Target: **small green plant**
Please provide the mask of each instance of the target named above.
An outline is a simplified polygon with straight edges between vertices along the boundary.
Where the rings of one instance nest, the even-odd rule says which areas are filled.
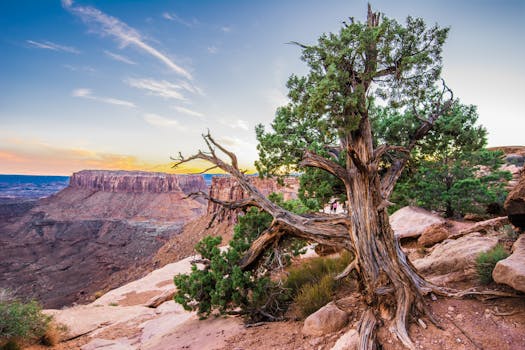
[[[336,283],[332,275],[324,275],[319,282],[306,284],[301,287],[294,299],[294,308],[299,318],[303,319],[318,310],[332,300]]]
[[[49,329],[51,320],[50,316],[43,314],[40,305],[35,301],[23,302],[10,296],[8,292],[2,291],[0,301],[0,349],[17,349],[23,344],[28,344],[37,342],[43,337]]]
[[[334,277],[341,272],[350,263],[352,256],[347,252],[343,252],[338,258],[326,257],[321,257],[312,259],[297,267],[291,268],[288,272],[288,276],[283,285],[289,290],[293,300],[292,312],[295,317],[302,318],[306,317],[331,301],[338,287],[342,285],[342,281],[335,281]]]
[[[288,276],[285,282],[285,287],[290,289],[293,295],[297,294],[303,285],[320,282],[323,277],[327,275],[334,276],[341,272],[350,262],[351,254],[347,252],[343,252],[338,258],[322,257],[314,258],[296,267],[290,268],[288,272]]]
[[[502,245],[499,244],[492,249],[484,253],[480,253],[476,259],[476,267],[480,280],[483,284],[487,284],[493,281],[492,274],[493,271],[497,262],[506,258],[510,255],[509,254]]]

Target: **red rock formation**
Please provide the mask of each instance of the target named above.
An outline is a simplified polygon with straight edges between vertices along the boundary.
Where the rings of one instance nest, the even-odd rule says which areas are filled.
[[[250,178],[251,183],[254,184],[261,193],[267,196],[274,192],[283,194],[284,200],[296,199],[297,197],[299,186],[299,179],[296,177],[289,177],[284,179],[284,185],[279,185],[276,180],[270,179],[264,179],[254,176]],[[225,201],[236,201],[245,198],[246,195],[238,183],[237,180],[232,177],[226,176],[217,176],[212,178],[212,182],[210,188],[210,196],[217,199]],[[235,221],[238,212],[229,212],[221,215],[216,219],[222,220]],[[221,209],[220,205],[209,201],[207,213],[212,214],[217,213]]]
[[[504,206],[510,221],[514,226],[518,227],[522,230],[525,230],[525,167],[521,173],[519,181],[512,191],[508,195]]]
[[[182,192],[186,194],[198,191],[206,191],[207,187],[202,176],[198,175],[181,175],[153,172],[131,171],[84,170],[71,175],[69,188],[76,188],[108,192],[123,193],[159,193]]]
[[[152,259],[165,242],[179,234],[184,224],[206,212],[206,200],[184,199],[188,193],[208,190],[203,177],[195,175],[173,175],[156,173],[111,171],[82,171],[71,176],[70,186],[50,197],[43,199],[14,220],[0,220],[0,247],[2,254],[0,261],[0,287],[15,290],[22,296],[39,299],[46,307],[59,307],[78,301],[82,301],[97,291],[110,288],[139,277],[136,273],[144,273],[143,267],[152,264]]]

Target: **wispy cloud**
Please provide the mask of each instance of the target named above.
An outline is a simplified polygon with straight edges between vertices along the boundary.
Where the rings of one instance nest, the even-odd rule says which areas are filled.
[[[73,5],[73,0],[62,0],[62,5],[72,13],[82,19],[86,24],[90,25],[92,30],[101,34],[110,36],[118,40],[121,46],[124,47],[131,45],[156,58],[162,62],[172,70],[178,74],[190,80],[193,78],[190,72],[177,64],[169,57],[149,44],[148,44],[140,33],[119,19],[115,17],[106,14],[96,8],[88,6]]]
[[[72,97],[84,98],[92,100],[98,101],[109,104],[131,108],[136,108],[135,104],[131,102],[114,98],[108,97],[102,97],[93,95],[92,90],[84,88],[80,88],[72,91]]]
[[[209,46],[207,49],[210,54],[216,54],[218,52],[218,48],[215,46]]]
[[[247,121],[239,119],[235,120],[232,120],[220,119],[219,122],[224,125],[228,126],[234,129],[240,129],[248,131],[249,129],[249,124]]]
[[[124,81],[130,86],[147,91],[148,94],[170,99],[175,99],[183,101],[187,101],[187,98],[181,93],[184,91],[194,94],[204,95],[201,89],[186,81],[178,81],[176,84],[165,80],[157,80],[149,78],[137,79],[133,78],[129,78]]]
[[[50,41],[45,41],[39,42],[31,40],[26,40],[27,43],[32,47],[49,50],[77,54],[81,53],[80,52],[80,51],[74,47],[57,44]]]
[[[144,90],[146,90],[148,94],[159,96],[164,98],[182,100],[180,101],[184,101],[188,100],[179,92],[184,88],[180,85],[174,84],[170,82],[163,80],[158,81],[153,79],[136,79],[130,78],[125,81],[129,86]]]
[[[223,26],[220,28],[222,32],[227,33],[231,32],[232,30],[233,29],[229,26]]]
[[[171,127],[176,128],[180,130],[186,130],[186,128],[180,124],[177,120],[171,119],[152,113],[148,113],[143,115],[143,117],[146,122],[154,126],[161,127]]]
[[[66,68],[71,71],[78,72],[82,72],[95,73],[96,71],[96,69],[92,67],[88,66],[77,66],[66,64],[62,67]]]
[[[184,107],[178,106],[173,106],[172,108],[177,111],[184,114],[191,116],[201,118],[201,119],[205,116],[201,113]]]
[[[191,20],[187,20],[182,18],[175,13],[174,12],[168,13],[170,12],[163,12],[162,17],[173,22],[175,22],[183,25],[190,28],[195,26],[199,24],[198,20],[194,18]]]
[[[128,58],[122,55],[118,54],[105,50],[104,52],[107,56],[116,61],[122,62],[127,64],[134,65],[137,63]]]

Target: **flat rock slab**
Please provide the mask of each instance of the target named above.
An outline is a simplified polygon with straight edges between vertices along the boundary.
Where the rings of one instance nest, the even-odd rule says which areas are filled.
[[[429,227],[433,225],[442,224],[446,221],[443,218],[439,216],[421,208],[411,206],[407,206],[400,209],[390,216],[390,223],[396,237],[401,238],[418,237]]]
[[[435,245],[430,254],[423,258],[412,261],[418,271],[430,277],[430,280],[435,283],[441,284],[454,281],[460,281],[469,280],[476,278],[475,259],[480,253],[485,252],[493,248],[497,245],[498,241],[497,237],[486,237],[477,232],[463,236],[456,240],[447,240],[437,245]]]
[[[498,262],[496,265],[492,275],[495,282],[498,283],[506,284],[519,291],[525,292],[525,235],[522,234],[514,244],[512,250],[512,254],[507,258]]]
[[[113,324],[124,322],[141,317],[151,317],[156,314],[154,309],[140,306],[121,307],[115,306],[101,306],[83,305],[61,310],[43,310],[47,314],[52,315],[57,323],[67,326],[67,333],[64,340],[71,339],[94,331],[100,328],[109,326]]]
[[[139,346],[132,345],[128,339],[122,338],[123,339],[110,340],[95,338],[87,344],[81,347],[81,350],[137,350]]]
[[[211,318],[204,320],[199,320],[197,316],[193,317],[173,328],[171,332],[160,337],[154,337],[141,344],[140,350],[157,350],[180,349],[193,349],[197,350],[206,349],[219,349],[226,346],[226,340],[232,336],[239,333],[244,329],[242,319],[238,318],[224,317]]]
[[[161,268],[153,271],[144,277],[140,279],[113,290],[105,294],[92,303],[94,305],[105,305],[116,304],[124,306],[142,305],[147,306],[154,306],[156,300],[172,295],[176,291],[173,281],[174,276],[181,273],[189,273],[191,270],[191,261],[195,258],[189,257],[174,263],[168,264]]]

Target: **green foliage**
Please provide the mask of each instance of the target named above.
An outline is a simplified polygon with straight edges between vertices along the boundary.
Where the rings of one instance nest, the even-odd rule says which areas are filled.
[[[505,186],[512,175],[508,172],[498,170],[502,162],[501,153],[484,150],[470,152],[458,149],[455,156],[451,158],[445,158],[437,156],[435,158],[418,160],[417,165],[410,175],[400,180],[391,200],[396,203],[398,207],[411,204],[437,211],[443,212],[448,217],[470,213],[484,214],[488,205],[494,203],[502,206],[507,194]]]
[[[334,276],[343,271],[350,262],[352,257],[350,253],[346,252],[340,255],[342,256],[336,258],[324,257],[319,257],[311,259],[296,267],[291,268],[287,271],[288,275],[285,283],[285,287],[290,289],[294,295],[301,289],[301,287],[309,283],[319,283],[322,278],[327,275]]]
[[[342,282],[333,280],[335,276],[344,270],[352,258],[350,253],[344,252],[341,256],[336,258],[326,257],[315,258],[307,261],[301,265],[288,270],[288,275],[285,281],[284,286],[288,289],[293,300],[293,308],[296,314],[300,318],[304,318],[317,310],[332,300],[334,294],[337,288],[341,286]]]
[[[475,107],[464,105],[456,100],[447,114],[439,118],[433,128],[427,135],[414,149],[411,155],[411,160],[395,189],[391,201],[397,204],[389,209],[394,211],[405,205],[416,205],[431,210],[441,211],[448,217],[470,213],[484,213],[486,206],[493,203],[502,204],[506,196],[505,185],[511,174],[498,170],[503,162],[503,153],[486,150],[487,132],[482,126],[477,125],[478,115]],[[374,107],[373,124],[377,143],[385,143],[405,146],[410,134],[414,133],[419,121],[416,115],[410,111],[399,113],[385,107]]]
[[[40,306],[36,301],[32,301],[25,303],[10,297],[5,297],[6,293],[2,292],[3,297],[0,300],[0,345],[6,349],[15,349],[21,344],[28,344],[33,343],[43,337],[49,328],[52,317],[43,314]]]
[[[301,287],[294,299],[294,306],[297,311],[299,318],[303,319],[318,310],[332,300],[336,283],[331,275],[324,275],[319,282],[306,284]]]
[[[300,163],[305,151],[310,150],[345,167],[346,155],[337,149],[346,135],[351,136],[359,127],[361,119],[371,115],[374,97],[380,97],[393,110],[407,110],[409,105],[417,110],[428,110],[436,96],[435,85],[441,70],[441,51],[448,32],[448,28],[427,27],[422,19],[408,17],[404,25],[384,16],[377,27],[371,27],[365,22],[354,21],[342,27],[339,32],[321,35],[316,44],[308,45],[297,44],[302,48],[302,59],[309,68],[308,74],[302,77],[292,75],[287,82],[289,102],[286,106],[278,108],[270,130],[261,125],[256,126],[259,158],[256,164],[260,176],[279,176],[293,172],[301,172],[300,199],[311,209],[320,209],[334,196],[344,201],[346,192],[341,181],[323,171],[305,169]],[[403,135],[410,135],[407,130]],[[375,52],[370,52],[372,46]]]
[[[493,281],[492,274],[493,271],[497,262],[506,258],[510,255],[509,254],[502,245],[498,244],[497,246],[485,253],[480,253],[476,259],[476,267],[481,283],[487,284]]]
[[[278,317],[288,296],[280,286],[256,270],[250,271],[242,271],[239,266],[240,260],[251,244],[271,223],[271,216],[254,208],[250,208],[245,215],[239,216],[238,223],[234,229],[234,235],[230,243],[230,248],[221,252],[218,246],[221,242],[221,237],[206,237],[197,244],[196,251],[206,263],[203,270],[194,265],[190,274],[182,274],[174,277],[174,282],[177,287],[177,292],[173,300],[179,303],[187,310],[196,310],[201,317],[207,317],[215,310],[222,314],[240,307],[242,313],[253,322]],[[284,205],[302,211],[305,207],[297,201]],[[265,262],[271,265],[272,259],[271,254],[267,254]],[[282,197],[273,196],[273,200],[282,200]]]

